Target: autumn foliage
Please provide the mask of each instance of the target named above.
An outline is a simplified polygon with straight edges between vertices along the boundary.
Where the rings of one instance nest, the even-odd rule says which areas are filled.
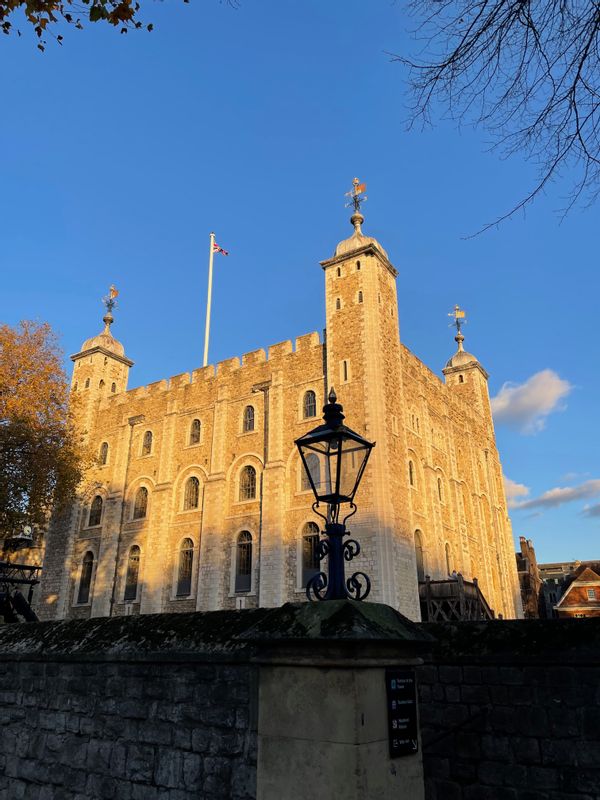
[[[144,27],[151,32],[153,25],[149,24],[144,25],[137,17],[140,9],[140,4],[131,0],[81,0],[81,3],[70,0],[0,0],[0,25],[3,32],[8,35],[13,29],[13,19],[16,11],[22,9],[26,19],[33,27],[40,41],[37,48],[44,50],[45,41],[44,36],[53,30],[53,26],[62,21],[82,30],[84,21],[95,22],[103,21],[120,29],[125,34],[130,28],[139,29]],[[63,35],[52,33],[57,42],[62,43]]]
[[[71,421],[68,385],[57,340],[49,325],[23,321],[16,329],[0,323],[0,537],[15,535],[27,524],[39,528],[45,525],[52,507],[64,504],[72,495],[80,479],[84,463],[84,451]]]

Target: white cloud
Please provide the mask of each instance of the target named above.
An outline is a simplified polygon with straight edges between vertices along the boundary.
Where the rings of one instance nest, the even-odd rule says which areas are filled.
[[[512,507],[521,509],[540,508],[554,508],[573,501],[592,498],[600,495],[600,479],[591,479],[577,486],[569,487],[556,487],[549,490],[536,498],[515,503]],[[588,516],[597,516],[596,512],[590,513],[586,512]],[[596,506],[591,506],[590,510]]]
[[[593,505],[585,505],[583,509],[583,515],[591,518],[600,517],[600,503],[597,503]]]
[[[504,475],[503,474],[503,479],[508,508],[513,508],[518,506],[518,498],[526,497],[529,495],[530,489],[523,484],[520,484]]]
[[[560,402],[569,395],[573,387],[567,380],[561,379],[557,373],[550,369],[546,369],[532,375],[528,380],[521,384],[504,383],[496,396],[491,399],[491,406],[495,421],[517,429],[526,434],[535,434],[544,428],[547,416],[554,411],[563,410],[566,406]]]

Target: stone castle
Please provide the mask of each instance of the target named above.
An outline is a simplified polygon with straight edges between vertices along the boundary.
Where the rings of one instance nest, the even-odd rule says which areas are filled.
[[[333,385],[351,428],[377,443],[357,494],[358,511],[350,528],[363,550],[354,563],[372,578],[371,600],[387,603],[415,620],[420,616],[418,583],[426,574],[440,580],[457,571],[470,581],[475,576],[490,607],[507,618],[521,615],[512,536],[490,408],[486,372],[477,359],[464,350],[460,327],[456,339],[459,348],[443,368],[444,382],[400,342],[395,269],[380,242],[362,233],[363,217],[356,203],[352,235],[338,244],[332,257],[320,263],[324,271],[326,323],[323,341],[316,332],[232,359],[127,391],[131,361],[110,331],[113,320],[110,304],[102,333],[86,341],[73,359],[72,391],[79,397],[79,423],[97,457],[71,510],[53,519],[47,537],[39,613],[42,618],[65,618],[269,606],[305,599],[304,586],[317,569],[314,547],[319,534],[310,491],[293,441],[320,423],[320,409]]]

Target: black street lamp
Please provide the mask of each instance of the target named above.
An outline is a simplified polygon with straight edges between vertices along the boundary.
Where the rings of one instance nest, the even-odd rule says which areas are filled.
[[[357,572],[345,580],[344,561],[350,561],[360,553],[360,544],[354,539],[343,540],[348,534],[345,523],[357,510],[353,501],[372,449],[376,444],[368,441],[343,424],[344,417],[342,405],[337,402],[336,394],[332,388],[327,403],[323,408],[324,423],[295,441],[309,482],[316,499],[312,509],[325,521],[324,538],[319,540],[317,550],[319,562],[328,555],[328,574],[321,572],[311,578],[306,587],[308,599],[328,600],[349,598],[363,601],[369,593],[371,586],[369,577],[364,572]],[[340,505],[348,502],[351,512],[339,523]],[[328,505],[327,517],[316,510],[323,503]]]

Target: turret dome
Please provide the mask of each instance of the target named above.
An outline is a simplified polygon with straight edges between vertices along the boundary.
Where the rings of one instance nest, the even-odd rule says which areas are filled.
[[[356,250],[364,247],[368,245],[373,245],[381,252],[389,262],[389,258],[387,252],[375,238],[363,234],[361,228],[364,218],[360,212],[355,212],[352,216],[350,220],[354,227],[354,231],[352,235],[338,243],[333,258],[346,255]]]
[[[113,321],[113,317],[109,309],[103,318],[103,321],[105,325],[104,330],[95,336],[85,340],[81,349],[82,352],[98,347],[110,352],[119,357],[124,358],[125,354],[124,346],[118,340],[114,338],[110,330],[110,327]]]

